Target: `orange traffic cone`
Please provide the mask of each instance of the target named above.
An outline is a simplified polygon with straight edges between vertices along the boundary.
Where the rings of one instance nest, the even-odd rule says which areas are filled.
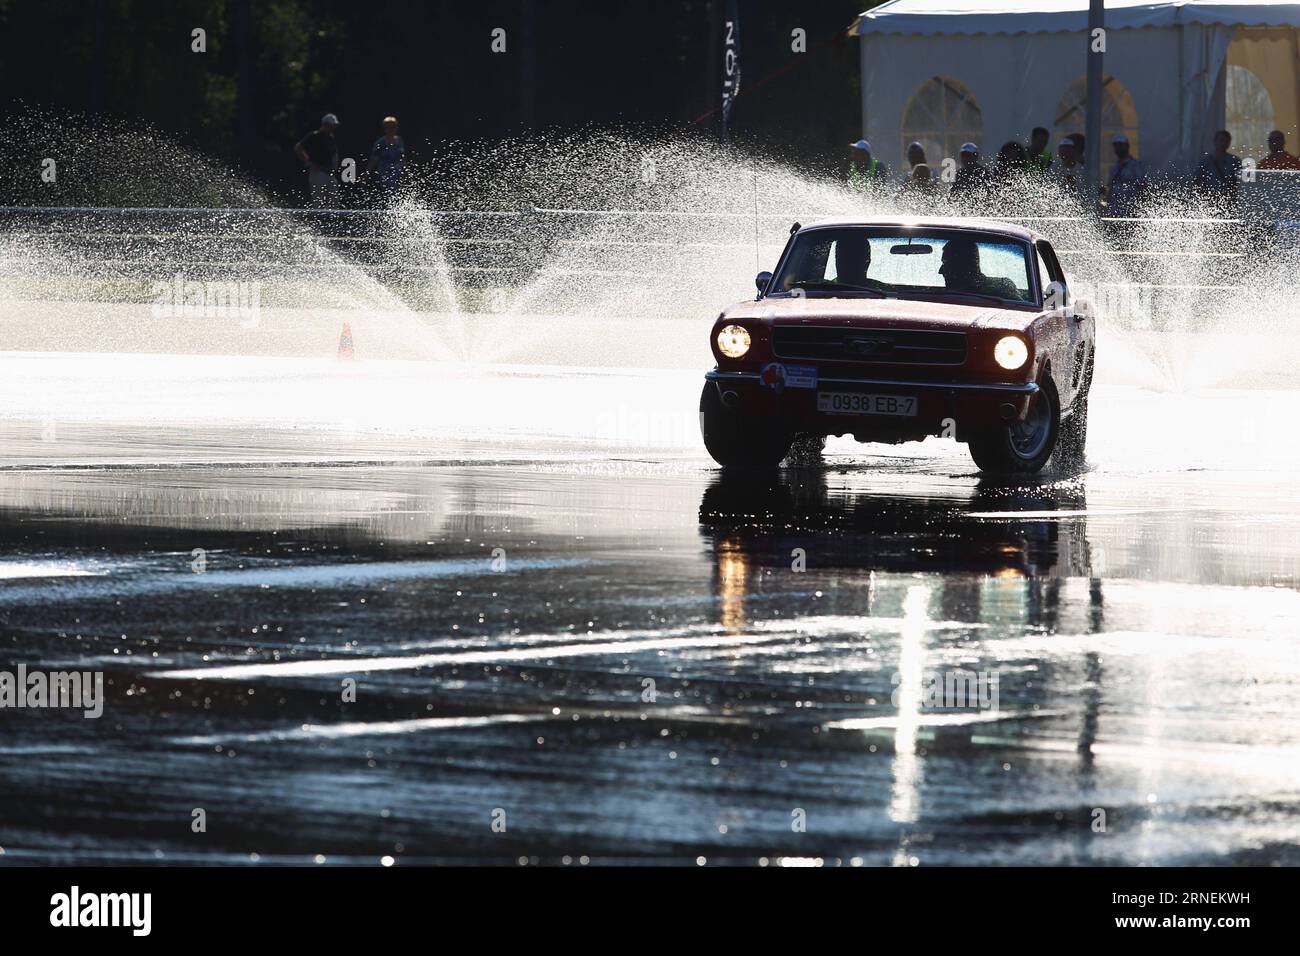
[[[341,360],[354,360],[354,353],[353,338],[349,323],[345,322],[343,325],[343,329],[340,337],[337,357]]]

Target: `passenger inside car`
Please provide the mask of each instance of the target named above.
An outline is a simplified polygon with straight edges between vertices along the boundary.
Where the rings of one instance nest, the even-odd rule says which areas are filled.
[[[1022,295],[1009,278],[987,276],[981,273],[978,247],[972,239],[958,238],[950,240],[944,245],[939,273],[943,277],[947,290],[955,292],[969,292],[1009,299],[1021,299]]]

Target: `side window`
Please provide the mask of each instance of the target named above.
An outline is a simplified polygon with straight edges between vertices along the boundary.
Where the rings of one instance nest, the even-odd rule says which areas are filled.
[[[803,242],[796,242],[789,259],[782,272],[781,285],[782,291],[790,291],[796,282],[824,278],[828,264],[833,270],[833,258],[829,254],[832,242],[810,240]]]
[[[1036,245],[1038,267],[1040,275],[1049,283],[1053,281],[1066,281],[1055,252],[1046,240],[1039,240]],[[1044,306],[1048,308],[1057,309],[1063,308],[1067,310],[1072,310],[1072,297],[1067,289],[1064,301],[1048,301],[1051,297],[1047,296],[1044,285]]]
[[[979,242],[978,246],[980,271],[990,280],[996,280],[997,294],[1010,299],[1029,301],[1032,295],[1030,271],[1022,248],[1003,243]]]
[[[1041,251],[1035,251],[1035,257],[1038,269],[1040,289],[1044,297],[1046,297],[1048,287],[1052,280],[1046,263],[1042,255]]]

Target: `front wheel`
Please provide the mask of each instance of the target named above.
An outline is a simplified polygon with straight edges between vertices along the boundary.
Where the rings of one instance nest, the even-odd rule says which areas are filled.
[[[1088,419],[1088,404],[1093,373],[1093,358],[1090,354],[1081,383],[1081,387],[1073,403],[1071,413],[1061,424],[1056,453],[1056,462],[1059,467],[1072,471],[1082,471],[1086,466],[1086,446]]]
[[[969,444],[970,453],[981,470],[989,473],[1026,475],[1038,473],[1047,462],[1056,446],[1060,430],[1060,415],[1059,398],[1054,384],[1050,377],[1043,380],[1038,391],[1032,399],[1024,421],[1017,421],[982,429],[970,436]]]
[[[1071,414],[1061,424],[1056,453],[1057,465],[1061,468],[1077,471],[1083,469],[1087,463],[1085,455],[1088,417],[1088,397],[1086,393],[1075,400]]]
[[[722,404],[717,387],[711,382],[706,382],[700,398],[700,427],[706,449],[717,463],[725,468],[773,468],[780,464],[790,451],[794,436],[783,423],[775,419],[745,418]]]

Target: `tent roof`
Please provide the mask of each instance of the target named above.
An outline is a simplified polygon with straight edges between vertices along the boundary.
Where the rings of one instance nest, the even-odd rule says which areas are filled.
[[[850,35],[881,34],[959,35],[1037,33],[1087,30],[1088,0],[891,0],[861,14],[849,30]],[[1219,24],[1233,26],[1300,26],[1300,3],[1277,0],[1219,0],[1215,2],[1128,0],[1106,0],[1105,24],[1108,29],[1175,26],[1185,24]]]

